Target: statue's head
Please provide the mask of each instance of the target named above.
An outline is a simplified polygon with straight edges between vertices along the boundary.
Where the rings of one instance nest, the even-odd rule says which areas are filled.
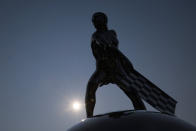
[[[97,13],[94,13],[92,17],[92,21],[94,25],[97,30],[106,30],[107,28],[107,17],[104,13],[100,12],[95,12]]]

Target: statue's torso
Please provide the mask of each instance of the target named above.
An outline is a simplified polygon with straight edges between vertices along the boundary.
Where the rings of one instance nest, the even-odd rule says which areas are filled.
[[[113,30],[107,30],[109,31],[99,32],[95,32],[92,36],[92,41],[91,45],[93,53],[94,56],[96,60],[98,70],[99,69],[103,69],[108,71],[113,69],[114,67],[115,69],[116,62],[111,53],[108,49],[111,47],[116,48],[118,48],[118,40],[116,34]]]

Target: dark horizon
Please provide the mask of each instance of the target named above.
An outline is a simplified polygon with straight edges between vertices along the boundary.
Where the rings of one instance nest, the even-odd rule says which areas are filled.
[[[84,105],[84,100],[87,81],[95,69],[95,60],[93,57],[90,46],[91,35],[95,30],[91,22],[91,17],[94,12],[100,11],[106,13],[108,17],[108,27],[115,30],[118,36],[120,49],[129,59],[133,64],[134,68],[171,96],[175,98],[178,102],[176,109],[176,116],[196,126],[196,105],[195,101],[196,83],[196,63],[195,59],[196,53],[196,1],[192,0],[149,0],[111,1],[85,0],[87,1],[63,1],[59,0],[55,1],[0,1],[0,62],[0,102],[1,106],[0,111],[1,131],[41,131],[46,130],[50,131],[57,130],[63,131],[76,124],[82,119],[86,117],[84,107],[78,112],[74,112],[69,108],[73,100],[80,100]],[[95,107],[95,114],[100,114],[113,111],[133,109],[132,104],[123,92],[115,85],[111,84],[97,89],[97,103]],[[155,110],[151,107],[145,103],[148,110]]]

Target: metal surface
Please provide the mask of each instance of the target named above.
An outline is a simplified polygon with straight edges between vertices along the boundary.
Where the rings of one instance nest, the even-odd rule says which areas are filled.
[[[68,130],[69,131],[196,131],[196,127],[180,119],[175,116],[162,113],[158,112],[142,111],[121,111],[119,112],[107,113],[107,114],[95,116],[96,117],[88,118],[86,119],[81,122]]]

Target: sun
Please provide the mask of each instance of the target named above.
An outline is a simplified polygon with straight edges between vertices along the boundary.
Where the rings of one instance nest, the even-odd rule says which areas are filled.
[[[81,103],[79,101],[75,101],[72,103],[72,107],[74,111],[78,111],[81,110]]]

